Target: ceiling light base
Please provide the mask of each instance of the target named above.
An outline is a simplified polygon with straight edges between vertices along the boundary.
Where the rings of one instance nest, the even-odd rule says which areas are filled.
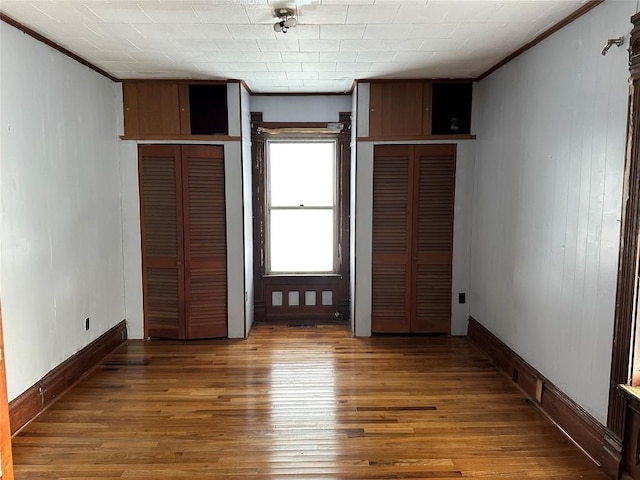
[[[293,16],[295,12],[293,8],[276,8],[274,11],[274,16],[280,19],[274,25],[274,31],[278,33],[286,33],[291,28],[295,27],[297,24],[297,20]]]
[[[279,18],[284,17],[290,17],[294,15],[295,13],[294,9],[290,8],[276,8],[274,11],[274,16]]]

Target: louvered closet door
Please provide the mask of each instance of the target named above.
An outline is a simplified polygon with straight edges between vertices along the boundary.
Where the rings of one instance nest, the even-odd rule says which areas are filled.
[[[143,278],[145,325],[145,333],[147,337],[180,339],[185,338],[184,319],[184,286],[182,229],[182,188],[180,164],[180,147],[168,145],[146,145],[139,147],[139,169]]]
[[[374,152],[373,194],[372,285],[372,331],[380,333],[405,332],[410,331],[410,314],[411,238],[412,221],[411,182],[413,165],[411,161],[413,146],[376,146]]]
[[[184,189],[185,255],[186,263],[185,285],[186,297],[186,336],[191,339],[227,336],[227,291],[225,203],[223,147],[213,146],[182,146],[182,158]]]
[[[416,174],[414,178],[415,199],[417,204],[414,227],[415,232],[413,249],[414,253],[413,311],[410,331],[420,333],[450,333],[451,313],[451,274],[452,262],[456,145],[424,145],[415,147]]]

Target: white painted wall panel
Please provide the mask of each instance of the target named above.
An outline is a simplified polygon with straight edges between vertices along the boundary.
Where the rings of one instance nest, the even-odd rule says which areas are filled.
[[[15,398],[60,363],[125,318],[122,225],[121,216],[117,110],[122,107],[118,102],[118,85],[0,21],[0,55],[2,62],[0,73],[0,211],[2,227],[0,231],[0,294],[2,301],[9,399]],[[91,317],[90,331],[84,330],[84,317]]]
[[[244,224],[244,254],[245,300],[246,334],[248,335],[252,327],[254,319],[254,297],[253,252],[253,215],[252,192],[252,173],[251,128],[251,97],[246,89],[242,85],[241,92],[242,147],[243,206]]]
[[[356,254],[356,190],[357,186],[356,181],[356,146],[358,115],[357,108],[360,84],[356,84],[352,95],[351,126],[352,124],[351,137],[350,180],[350,196],[349,203],[350,207],[349,224],[350,262],[349,266],[350,270],[349,296],[350,300],[350,312],[349,317],[352,333],[355,334],[355,308],[356,278],[356,266],[355,262]]]
[[[121,183],[122,187],[121,201],[122,207],[123,250],[126,316],[128,324],[128,333],[130,339],[144,339],[143,293],[142,274],[142,260],[138,167],[138,156],[137,143],[133,141],[121,141],[119,145]]]
[[[227,83],[227,100],[228,122],[228,132],[229,136],[241,136],[241,110],[240,83]]]
[[[458,304],[458,293],[469,293],[469,271],[471,248],[472,193],[475,158],[475,139],[462,141],[416,141],[411,144],[434,144],[457,143],[456,166],[453,255],[452,260],[452,307],[451,330],[452,335],[466,335],[469,312],[469,303]],[[371,293],[373,180],[373,164],[374,142],[358,142],[357,149],[356,182],[355,200],[356,204],[355,274],[355,331],[357,336],[371,336],[371,318],[372,300]],[[377,142],[374,144],[399,144],[408,142]]]
[[[453,248],[452,261],[452,312],[451,335],[466,335],[468,331],[469,303],[469,286],[471,254],[473,195],[473,178],[475,167],[475,141],[457,141],[455,191]],[[465,293],[466,299],[464,305],[458,302],[459,293]]]
[[[475,91],[478,106],[476,171],[474,193],[471,293],[471,314],[603,424],[607,413],[625,141],[627,97],[627,48],[612,48],[606,56],[599,54],[608,39],[624,35],[628,38],[630,16],[635,12],[636,2],[619,1],[602,4],[479,83]]]
[[[245,338],[245,296],[244,233],[242,173],[242,163],[241,142],[226,142],[224,146],[225,168],[225,187],[227,244],[227,274],[228,330],[228,338]]]
[[[355,315],[354,319],[356,336],[371,336],[372,288],[372,219],[373,197],[373,142],[358,142],[356,147],[355,184],[355,247],[351,254],[355,256],[355,268],[352,274],[355,278],[355,292],[354,305]]]
[[[256,95],[251,97],[251,111],[258,112],[263,112],[263,121],[268,122],[336,122],[339,118],[339,112],[349,112],[352,108],[351,95],[323,95],[301,96],[263,95]]]

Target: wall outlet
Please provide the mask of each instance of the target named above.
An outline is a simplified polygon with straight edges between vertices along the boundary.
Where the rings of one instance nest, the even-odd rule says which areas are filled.
[[[85,320],[85,331],[88,331],[90,328],[90,317],[87,317]]]

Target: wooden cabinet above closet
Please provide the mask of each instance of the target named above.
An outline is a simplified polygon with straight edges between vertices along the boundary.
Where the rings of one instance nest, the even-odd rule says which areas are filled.
[[[472,83],[464,81],[400,80],[386,81],[370,81],[369,86],[369,103],[368,107],[369,127],[369,135],[357,135],[363,140],[406,140],[439,139],[463,139],[476,138],[470,134],[471,113]]]
[[[124,124],[124,139],[154,140],[159,139],[228,139],[229,129],[228,122],[227,83],[196,83],[185,81],[143,80],[128,80],[123,82]]]

